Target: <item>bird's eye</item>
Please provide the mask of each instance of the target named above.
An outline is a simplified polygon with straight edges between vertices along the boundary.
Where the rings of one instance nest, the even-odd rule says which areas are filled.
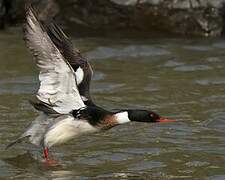
[[[159,117],[156,113],[152,112],[149,114],[150,117],[154,119],[158,119]]]
[[[152,113],[150,113],[150,117],[152,117],[153,119],[154,115],[153,113]]]

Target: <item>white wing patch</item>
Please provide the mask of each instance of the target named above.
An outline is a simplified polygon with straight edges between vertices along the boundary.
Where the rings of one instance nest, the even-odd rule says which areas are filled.
[[[37,65],[40,70],[39,78],[40,82],[40,86],[37,94],[37,98],[41,101],[46,103],[50,105],[53,109],[59,113],[64,114],[69,112],[74,109],[78,109],[85,106],[81,98],[78,90],[74,71],[73,70],[70,65],[66,62],[61,54],[50,39],[46,32],[44,31],[36,17],[34,15],[30,8],[27,13],[27,22],[24,29],[25,31],[25,40],[28,47],[33,55]]]
[[[75,73],[76,75],[76,80],[78,85],[83,81],[84,73],[82,69],[82,68],[79,67],[76,71]]]
[[[82,100],[84,101],[88,101],[88,98],[84,96],[81,96]]]

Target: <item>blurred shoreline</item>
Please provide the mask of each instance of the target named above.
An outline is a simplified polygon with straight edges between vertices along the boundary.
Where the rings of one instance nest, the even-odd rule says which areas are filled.
[[[90,34],[92,36],[115,36],[115,34],[123,36],[134,37],[163,36],[181,36],[204,37],[219,37],[224,35],[225,19],[225,0],[219,0],[210,1],[206,0],[181,0],[177,1],[169,0],[69,0],[65,1],[61,0],[7,0],[0,0],[0,29],[4,29],[10,26],[16,26],[22,24],[24,17],[24,5],[31,2],[35,8],[40,19],[47,22],[53,19],[65,29],[69,29],[73,33],[75,32],[82,35]]]

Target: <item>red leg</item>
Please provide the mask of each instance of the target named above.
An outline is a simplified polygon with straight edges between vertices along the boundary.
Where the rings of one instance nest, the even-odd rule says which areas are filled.
[[[44,155],[44,156],[47,162],[49,160],[48,155],[49,155],[49,151],[47,147],[43,149],[45,150],[43,151]]]
[[[44,148],[43,152],[45,160],[48,165],[56,165],[59,163],[57,161],[49,159],[49,150],[46,146],[46,148]]]

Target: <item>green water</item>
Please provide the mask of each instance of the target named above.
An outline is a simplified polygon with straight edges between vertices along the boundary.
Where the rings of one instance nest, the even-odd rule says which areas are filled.
[[[0,175],[0,179],[95,179],[204,179],[221,180],[225,179],[225,39],[178,39],[170,38],[140,39],[80,38],[74,37],[74,42],[89,59],[94,71],[94,77],[92,83],[92,96],[97,104],[107,109],[128,108],[140,108],[151,109],[167,117],[177,119],[177,123],[159,124],[132,123],[119,126],[105,132],[82,137],[61,146],[52,148],[51,155],[58,160],[60,165],[54,167],[48,166],[41,161],[41,150],[29,144],[19,144],[11,149],[5,150],[5,146],[18,136],[23,130],[37,115],[35,111],[28,102],[34,95],[38,86],[37,71],[30,55],[25,47],[20,31],[13,29],[0,33]]]

